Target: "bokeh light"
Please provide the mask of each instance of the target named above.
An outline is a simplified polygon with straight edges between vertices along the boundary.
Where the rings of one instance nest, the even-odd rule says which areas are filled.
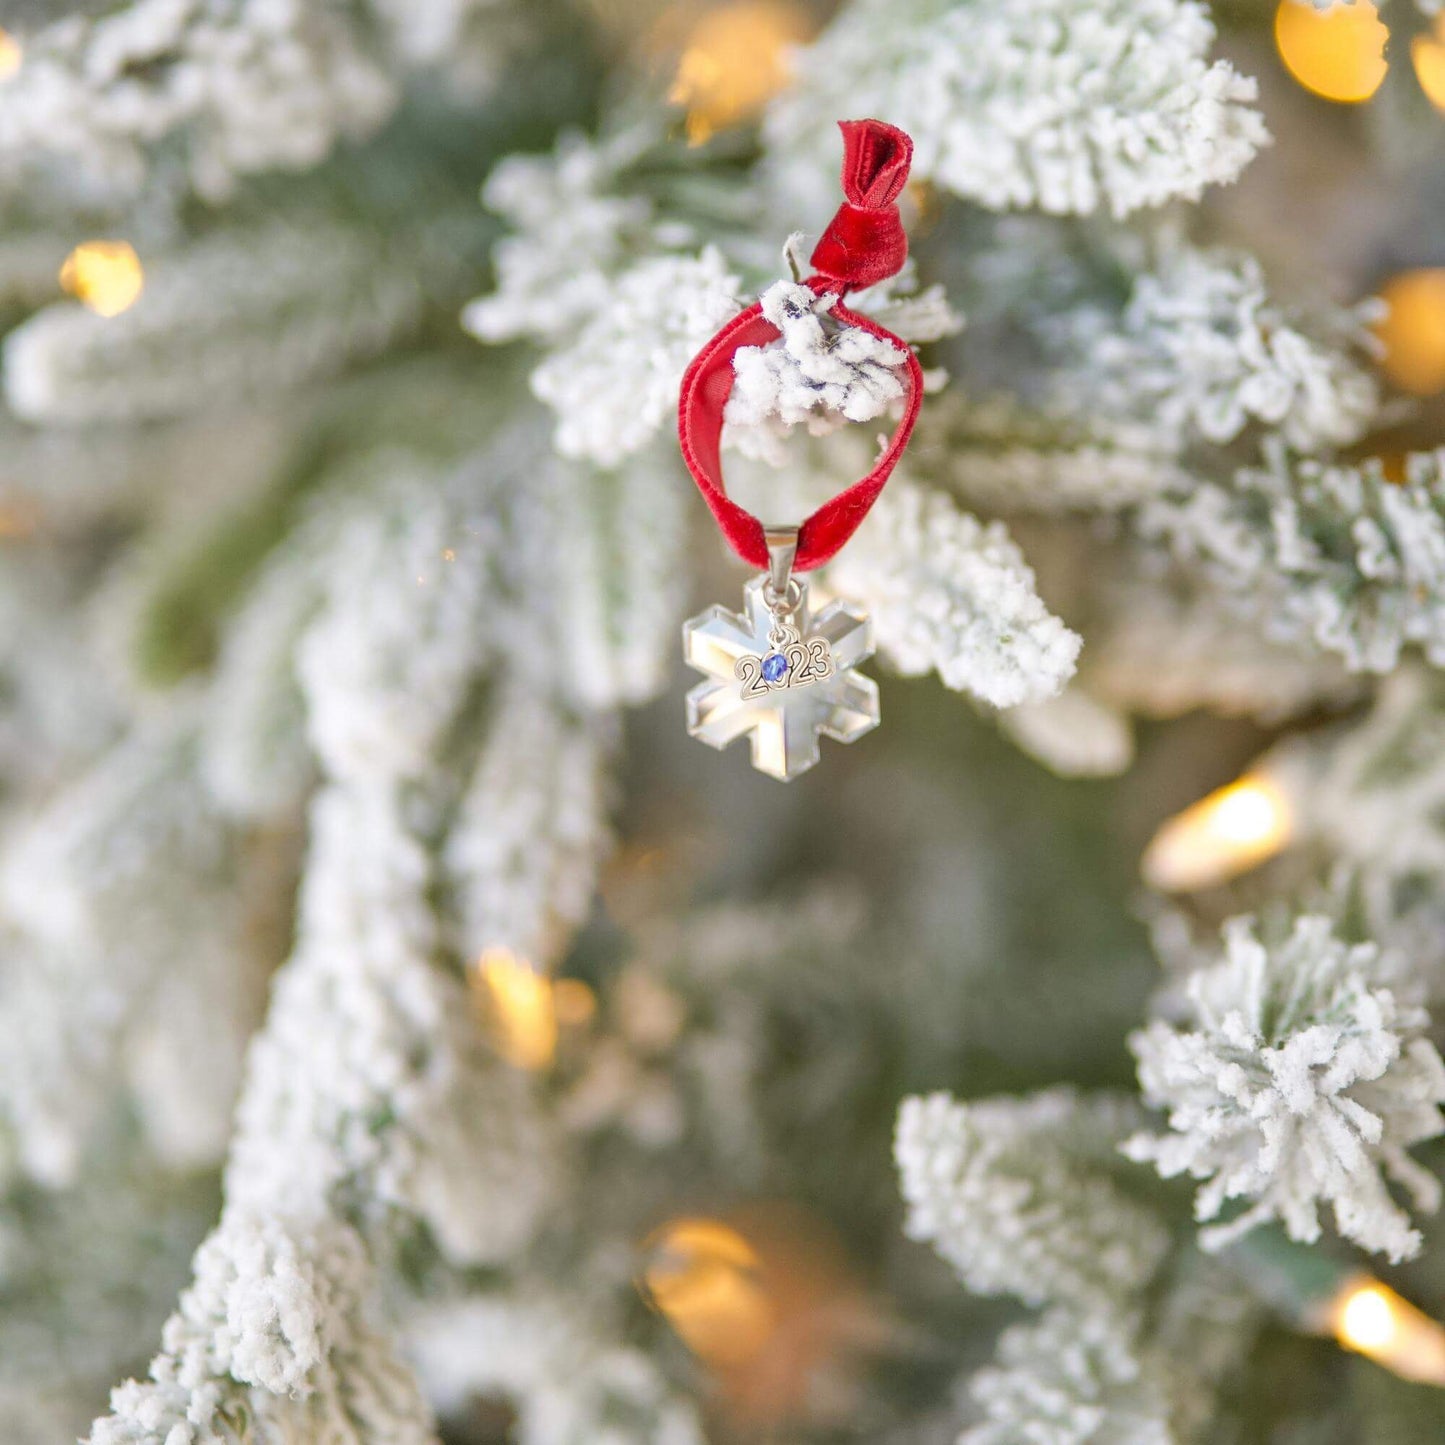
[[[770,1339],[775,1325],[775,1311],[762,1278],[762,1263],[755,1249],[739,1232],[721,1221],[704,1218],[681,1218],[666,1225],[649,1240],[642,1281],[646,1295],[694,1353],[712,1366],[738,1366],[754,1358]]]
[[[1381,86],[1389,67],[1384,52],[1390,34],[1370,0],[1356,0],[1321,10],[1307,0],[1281,0],[1275,15],[1275,40],[1283,63],[1295,79],[1314,94],[1338,103],[1358,103],[1368,100]]]
[[[521,1068],[539,1070],[548,1067],[556,1056],[558,1022],[552,981],[507,948],[492,948],[481,953],[473,976],[485,1026],[493,1046],[502,1057]]]
[[[1340,1307],[1339,1339],[1349,1347],[1361,1351],[1379,1351],[1388,1347],[1398,1332],[1395,1314],[1387,1289],[1376,1284],[1359,1287],[1348,1295]]]
[[[1445,389],[1445,267],[1412,270],[1395,276],[1379,291],[1389,311],[1373,328],[1383,350],[1381,364],[1389,378],[1402,389],[1417,395],[1432,395]]]
[[[823,1422],[829,1385],[856,1368],[856,1356],[876,1350],[888,1331],[885,1322],[860,1288],[839,1237],[825,1219],[808,1209],[787,1201],[754,1201],[719,1216],[683,1215],[662,1226],[644,1241],[639,1288],[709,1372],[723,1410],[746,1439],[774,1437],[766,1431],[787,1421]]]
[[[104,317],[113,317],[129,309],[139,299],[144,287],[144,271],[137,252],[128,242],[115,240],[95,240],[78,245],[64,261],[59,274],[60,285],[90,310]]]
[[[1433,33],[1414,36],[1411,43],[1411,58],[1418,81],[1427,97],[1439,109],[1445,112],[1445,11],[1435,20]]]
[[[0,81],[4,81],[14,75],[20,68],[23,56],[22,48],[18,40],[2,28],[0,28]]]
[[[813,27],[804,9],[780,0],[740,0],[703,11],[689,31],[667,99],[685,108],[688,143],[701,144],[718,130],[753,118],[789,80],[788,49],[807,39]]]
[[[1141,870],[1148,885],[1165,892],[1191,891],[1217,885],[1262,863],[1286,847],[1294,831],[1291,805],[1278,784],[1264,774],[1249,774],[1218,790],[1164,822],[1143,855]]]
[[[1353,1276],[1325,1309],[1325,1328],[1346,1348],[1369,1357],[1398,1376],[1419,1383],[1445,1387],[1445,1326],[1430,1318],[1388,1286],[1366,1274]]]

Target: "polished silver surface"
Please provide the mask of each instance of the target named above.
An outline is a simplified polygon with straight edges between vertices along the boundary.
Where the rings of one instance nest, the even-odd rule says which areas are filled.
[[[782,601],[789,596],[789,588],[798,542],[799,530],[797,526],[764,527],[764,533],[769,559],[768,587],[765,597],[770,606],[776,611]]]
[[[770,607],[771,577],[761,575],[746,585],[742,615],[716,605],[684,624],[685,660],[709,679],[692,688],[687,698],[688,733],[718,750],[747,735],[750,740],[752,763],[757,769],[786,782],[818,762],[820,735],[848,743],[879,725],[880,716],[877,684],[853,670],[873,654],[872,626],[863,612],[839,600],[828,604],[814,619],[809,612],[806,586],[791,576],[781,598],[782,611]]]

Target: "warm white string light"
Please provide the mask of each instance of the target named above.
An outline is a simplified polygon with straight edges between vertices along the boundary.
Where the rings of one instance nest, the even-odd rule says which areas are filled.
[[[1344,1348],[1365,1355],[1403,1379],[1445,1388],[1445,1325],[1428,1316],[1384,1283],[1366,1274],[1351,1275],[1320,1312],[1315,1328],[1332,1335]]]
[[[23,57],[22,46],[16,38],[0,27],[0,82],[10,78],[20,69]]]
[[[62,287],[93,312],[107,318],[121,314],[135,304],[144,289],[144,271],[139,257],[133,246],[122,240],[96,240],[83,243],[72,250],[62,265],[59,278]]]
[[[1278,782],[1263,772],[1251,772],[1200,800],[1161,825],[1141,859],[1141,870],[1147,884],[1163,892],[1185,892],[1215,886],[1255,867],[1282,851],[1293,837],[1295,822],[1291,802]]]
[[[1311,92],[1335,103],[1354,104],[1368,100],[1381,87],[1389,67],[1384,53],[1390,34],[1370,0],[1360,0],[1323,10],[1306,0],[1281,0],[1275,15],[1275,40],[1281,59],[1296,81]]]

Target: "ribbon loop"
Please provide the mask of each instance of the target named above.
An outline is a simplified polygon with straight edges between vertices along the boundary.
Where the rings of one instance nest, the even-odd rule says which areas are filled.
[[[908,252],[896,201],[907,180],[913,144],[903,131],[875,120],[840,122],[845,148],[842,185],[847,198],[811,256],[817,272],[807,284],[819,293],[872,285],[899,271]],[[771,564],[763,523],[727,496],[721,473],[721,435],[725,406],[734,381],[733,357],[740,348],[767,345],[781,335],[755,303],[723,326],[702,348],[683,376],[679,405],[679,438],[683,458],[731,548],[748,564],[764,570]],[[877,498],[909,439],[921,405],[924,379],[917,357],[899,338],[869,318],[846,309],[840,300],[829,313],[838,324],[862,329],[895,345],[905,354],[907,386],[903,417],[872,471],[818,509],[799,527],[794,572],[809,570],[827,562],[853,534]]]
[[[912,140],[905,132],[877,120],[840,121],[845,146],[841,178],[845,199],[813,251],[810,262],[819,277],[846,290],[870,286],[899,272],[908,255],[907,240],[896,203],[907,181],[912,157]]]
[[[841,178],[842,187],[847,200],[857,206],[879,208],[896,203],[907,182],[913,151],[911,137],[898,128],[883,122],[869,119],[839,122],[845,149]]]

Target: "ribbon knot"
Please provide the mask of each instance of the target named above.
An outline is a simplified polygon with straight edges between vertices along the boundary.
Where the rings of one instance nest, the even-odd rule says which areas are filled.
[[[912,140],[906,133],[886,123],[871,119],[839,122],[845,144],[841,178],[845,199],[809,258],[819,280],[844,291],[870,286],[897,273],[907,259],[907,240],[896,202],[906,183],[912,158]]]

